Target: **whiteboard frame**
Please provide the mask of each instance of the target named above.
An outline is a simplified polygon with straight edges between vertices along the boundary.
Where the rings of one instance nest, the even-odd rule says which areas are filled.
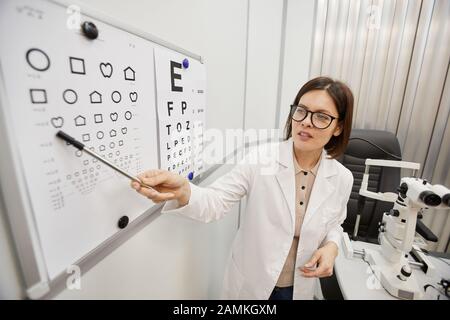
[[[8,120],[12,119],[10,112],[12,106],[8,102],[3,71],[0,64],[0,144],[2,148],[2,155],[0,159],[0,196],[6,208],[6,215],[13,238],[17,255],[21,268],[26,296],[32,299],[51,298],[66,288],[66,281],[71,274],[63,272],[52,280],[49,279],[46,264],[41,246],[31,203],[31,198],[27,186],[19,150],[15,143],[12,126]],[[91,251],[87,253],[80,259],[72,264],[77,265],[81,271],[81,276],[148,224],[155,219],[160,216],[162,205],[155,205],[137,217],[124,229],[117,232]],[[163,47],[174,51],[204,63],[201,56],[193,53],[126,24],[100,12],[79,4],[75,4],[81,9],[81,16],[98,20],[113,27],[140,37]],[[192,182],[198,183],[220,167],[220,165],[215,165],[206,172],[197,176]],[[42,0],[52,4],[67,7],[74,4],[73,1],[61,0]],[[155,108],[157,102],[155,82]],[[159,144],[156,151],[160,154]]]

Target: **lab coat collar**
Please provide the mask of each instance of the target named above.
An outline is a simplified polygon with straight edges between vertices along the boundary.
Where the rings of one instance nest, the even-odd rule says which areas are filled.
[[[293,158],[295,173],[295,175],[297,175],[303,172],[307,172],[312,174],[315,178],[317,176],[317,172],[319,167],[321,158],[320,157],[314,167],[310,169],[304,169],[299,165],[293,151]]]
[[[292,137],[280,143],[279,152],[278,162],[286,168],[290,168],[294,170],[293,156],[293,142]],[[329,177],[337,174],[337,170],[334,163],[333,159],[329,158],[325,149],[323,149],[317,174],[317,176],[319,171],[323,171],[323,177]]]
[[[332,176],[337,175],[338,171],[334,160],[329,158],[324,148],[322,153],[318,170],[311,194],[306,213],[304,219],[303,224],[307,224],[314,213],[320,206],[335,190],[334,185],[329,181]],[[277,180],[283,193],[284,197],[287,202],[291,216],[292,226],[293,232],[295,228],[295,170],[293,160],[293,140],[291,138],[280,143],[278,162],[283,168],[280,169],[276,175]]]

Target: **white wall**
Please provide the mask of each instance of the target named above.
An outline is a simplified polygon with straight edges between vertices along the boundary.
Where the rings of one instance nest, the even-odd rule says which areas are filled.
[[[300,83],[308,78],[309,53],[314,5],[314,1],[274,0],[188,0],[135,0],[131,1],[109,0],[82,0],[80,4],[88,6],[204,57],[207,68],[207,127],[223,129],[230,128],[275,128],[286,112],[276,109],[282,104],[293,99]],[[57,295],[56,299],[124,298],[153,299],[165,298],[180,299],[205,299],[218,298],[227,257],[237,227],[239,210],[237,205],[223,220],[209,224],[202,224],[179,216],[163,215],[149,224],[83,275],[81,281],[82,290],[66,290]],[[17,265],[13,248],[3,231],[8,229],[0,208],[0,298],[16,298],[23,297],[20,272]],[[203,183],[209,183],[229,170],[230,166],[224,166]],[[290,31],[299,26],[306,31],[299,36]]]
[[[246,100],[245,111],[245,129],[278,128],[284,129],[284,125],[289,112],[289,108],[301,86],[309,80],[309,72],[315,3],[313,0],[287,0],[281,1],[265,0],[250,1],[248,47]]]
[[[24,296],[20,270],[15,253],[7,219],[6,218],[4,204],[2,201],[2,197],[0,197],[0,258],[1,256],[0,265],[0,300],[5,299],[17,299]]]
[[[245,122],[245,129],[255,128],[257,129],[276,128],[276,112],[278,85],[281,42],[282,38],[283,12],[284,1],[262,0],[257,1],[250,1],[249,22],[248,47],[247,76]]]
[[[313,36],[313,25],[314,19],[315,1],[309,1],[287,0],[285,35],[281,73],[279,109],[278,123],[280,128],[284,129],[285,122],[292,104],[301,86],[309,80],[309,74],[311,55],[311,48]]]

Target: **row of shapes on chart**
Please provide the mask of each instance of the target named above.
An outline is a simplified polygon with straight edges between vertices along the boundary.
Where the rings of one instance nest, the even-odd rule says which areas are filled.
[[[109,145],[102,144],[98,146],[98,150],[99,152],[103,152],[107,151],[107,148],[109,148],[108,151],[114,151],[113,149],[117,147],[121,147],[124,145],[124,141],[120,139],[117,143],[113,141],[109,143]],[[90,134],[83,134],[82,137],[83,142],[87,142],[91,141],[90,138]],[[84,153],[80,150],[76,150],[75,155],[80,158],[83,154]],[[120,156],[120,151],[116,151],[116,156]],[[94,147],[90,147],[91,151],[96,151]],[[97,159],[93,158],[92,161],[96,162]]]
[[[84,169],[80,171],[77,171],[71,174],[67,174],[66,176],[66,180],[68,181],[72,181],[78,178],[85,178],[89,177],[90,174],[93,175],[91,178],[100,174],[97,172],[101,170],[101,165],[99,164],[98,163],[96,167],[91,167],[88,169]]]
[[[86,194],[92,192],[99,181],[100,176],[99,171],[101,170],[101,166],[97,165],[95,170],[94,167],[88,169],[84,169],[81,171],[77,171],[71,174],[68,174],[66,177],[67,182],[71,183],[81,194]]]
[[[105,175],[106,171],[102,171],[103,167],[98,164],[96,166],[73,172],[66,175],[66,181],[74,187],[82,194],[86,194],[92,192],[98,184],[108,180],[108,175]],[[116,166],[120,167],[122,170],[129,171],[133,169],[131,164],[131,160],[118,163],[116,158],[114,161]]]
[[[86,167],[83,169],[73,172],[66,174],[66,181],[77,187],[78,191],[88,191],[85,190],[95,186],[101,177],[103,181],[107,177],[104,175],[108,172],[103,171],[104,166],[103,166],[98,163],[97,164],[93,162],[91,167]],[[110,159],[115,165],[123,170],[128,171],[133,170],[132,162],[133,154],[128,155],[119,157],[117,155],[115,159]],[[87,166],[90,166],[89,160],[84,160],[84,164]],[[112,153],[109,153],[108,158],[113,158]],[[105,159],[107,156],[103,155]]]
[[[42,50],[38,48],[30,48],[26,53],[26,60],[29,66],[36,71],[43,72],[49,70],[51,66],[51,62],[50,58],[48,54]],[[71,74],[83,75],[87,75],[85,60],[82,58],[69,56],[69,66]],[[114,72],[113,65],[109,62],[101,62],[98,67],[101,75],[105,78],[111,78]],[[136,81],[136,72],[131,66],[127,66],[124,68],[120,68],[123,73],[124,80],[131,81]]]
[[[63,127],[65,123],[65,119],[61,116],[56,116],[58,117],[52,117],[50,120],[51,125],[55,128],[61,128]],[[79,127],[88,125],[87,124],[87,118],[81,115],[79,115],[73,119],[75,124],[75,126]],[[96,124],[100,124],[104,122],[104,115],[102,114],[94,114],[94,123]],[[112,122],[114,122],[118,121],[119,117],[119,113],[115,112],[109,113],[109,117],[106,115]],[[127,111],[123,114],[123,118],[128,121],[132,119],[133,116],[131,111]]]
[[[101,156],[106,159],[107,158],[111,159],[114,158],[113,163],[119,165],[119,166],[126,165],[130,165],[133,159],[133,154],[127,155],[122,156],[121,152],[118,149],[114,152],[102,153]],[[95,159],[85,159],[83,160],[83,164],[84,166],[88,166],[91,164],[95,165],[98,161],[98,160],[94,158]],[[78,157],[82,157],[83,153],[83,151],[78,150],[74,153]],[[101,145],[98,149],[101,152],[105,152],[105,146]],[[91,147],[89,149],[93,151],[94,151],[95,148]],[[85,173],[86,169],[83,169],[83,173]],[[97,164],[98,169],[99,168],[99,164]]]
[[[30,99],[32,104],[48,104],[47,91],[44,89],[38,89],[34,88],[29,90]],[[63,100],[68,104],[75,104],[78,100],[78,95],[76,91],[72,89],[66,89],[62,95]],[[95,90],[89,94],[89,99],[91,104],[99,104],[103,103],[103,94]],[[122,94],[117,90],[112,92],[110,96],[112,101],[115,103],[120,103],[122,100]],[[128,96],[130,101],[133,103],[137,102],[138,98],[138,92],[129,92]]]

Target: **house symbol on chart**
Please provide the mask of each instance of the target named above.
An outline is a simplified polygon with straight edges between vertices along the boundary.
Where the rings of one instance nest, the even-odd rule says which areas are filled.
[[[78,116],[74,119],[75,121],[75,125],[78,126],[82,126],[86,125],[86,121],[85,117],[84,117],[80,115]]]
[[[90,95],[89,94],[91,103],[102,103],[102,96],[99,92],[95,91],[91,92]]]
[[[128,67],[124,69],[124,72],[125,80],[134,81],[135,81],[135,72],[132,68],[128,66]]]

